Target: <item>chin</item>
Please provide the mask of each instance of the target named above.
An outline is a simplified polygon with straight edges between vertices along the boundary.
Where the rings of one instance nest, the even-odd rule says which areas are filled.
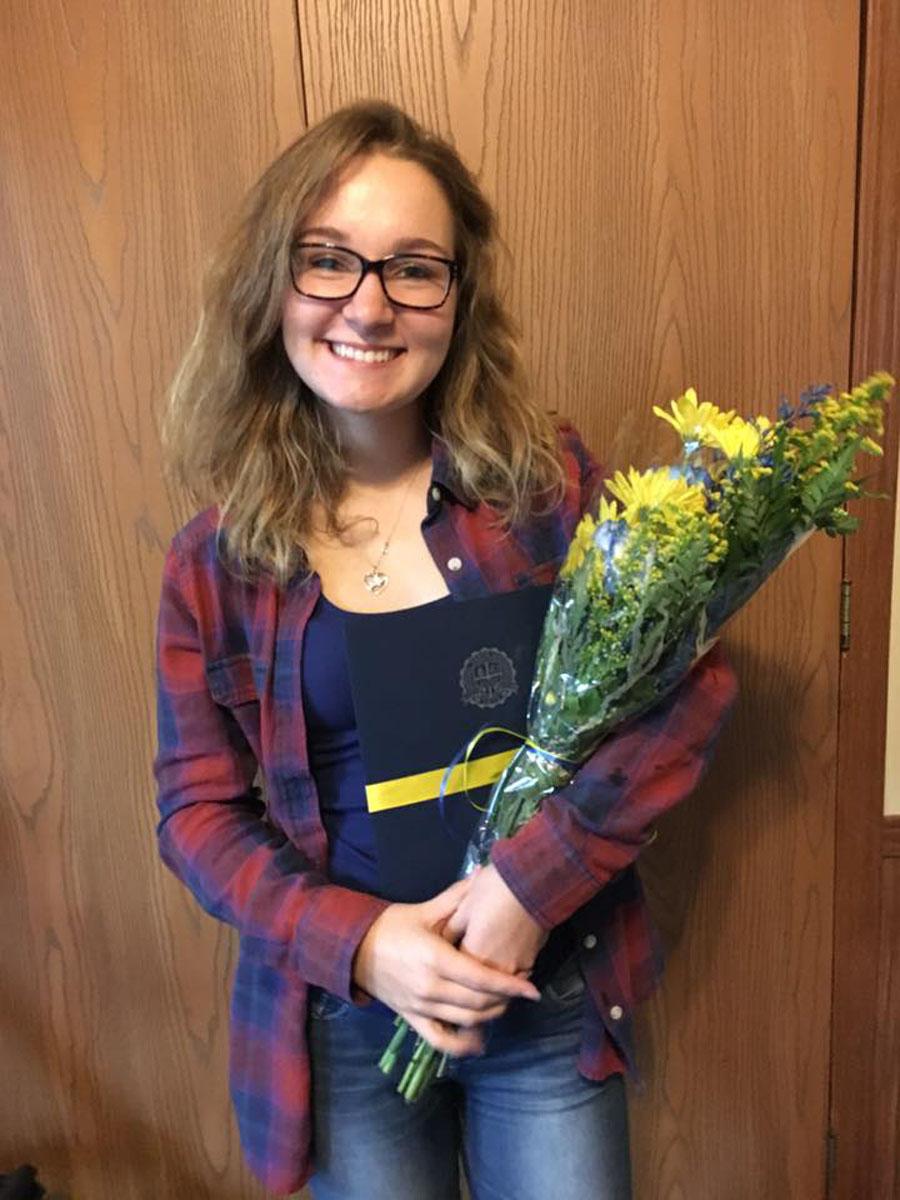
[[[324,402],[329,409],[336,413],[371,414],[391,413],[399,411],[409,406],[416,404],[418,397],[399,396],[351,396],[343,395],[338,399],[324,398]]]

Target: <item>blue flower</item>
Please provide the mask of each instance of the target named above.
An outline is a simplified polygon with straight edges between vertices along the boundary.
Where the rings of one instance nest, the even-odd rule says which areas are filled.
[[[619,582],[618,562],[624,550],[628,537],[628,527],[626,522],[620,519],[615,521],[609,520],[600,523],[594,535],[594,545],[603,553],[604,569],[604,587],[608,594],[613,594],[617,589]]]
[[[607,520],[598,525],[594,535],[594,545],[608,558],[615,558],[619,556],[623,548],[623,543],[627,537],[628,528],[626,522],[622,519],[614,521]]]
[[[690,485],[700,484],[707,489],[712,485],[713,481],[709,472],[700,464],[695,465],[688,463],[668,467],[668,475],[673,478],[682,478]]]
[[[797,407],[793,408],[783,399],[778,409],[778,417],[790,423],[798,419],[810,416],[817,405],[828,398],[833,390],[833,385],[828,384],[811,385],[802,392]]]

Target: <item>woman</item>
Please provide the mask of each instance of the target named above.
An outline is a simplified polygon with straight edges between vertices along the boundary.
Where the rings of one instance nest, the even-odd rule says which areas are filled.
[[[735,689],[722,655],[713,650],[669,701],[609,742],[519,835],[496,845],[490,865],[421,904],[391,904],[377,896],[377,861],[361,786],[359,751],[341,638],[343,616],[450,603],[553,579],[576,522],[598,482],[598,470],[572,430],[556,430],[523,383],[515,340],[494,281],[495,223],[491,209],[453,150],[392,106],[368,102],[337,112],[305,133],[258,180],[210,271],[199,330],[173,388],[164,438],[176,475],[207,507],[175,537],[166,559],[158,631],[160,844],[163,858],[212,914],[235,925],[242,935],[232,1011],[232,1093],[247,1161],[273,1192],[288,1193],[310,1179],[315,1200],[441,1200],[459,1195],[457,1160],[463,1156],[473,1197],[626,1197],[630,1194],[623,1072],[630,1058],[630,1012],[656,980],[656,955],[633,862],[653,820],[695,787]],[[417,1106],[407,1107],[374,1065],[392,1028],[390,1009],[454,1059],[450,1071]],[[552,929],[551,944],[574,947],[540,992],[528,978]]]

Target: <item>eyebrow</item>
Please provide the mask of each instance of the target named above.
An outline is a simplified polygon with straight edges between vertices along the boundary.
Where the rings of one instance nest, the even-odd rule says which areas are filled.
[[[412,252],[418,250],[435,251],[440,257],[453,258],[446,248],[428,238],[418,237],[396,239],[393,253]],[[328,226],[315,226],[301,229],[299,237],[304,240],[311,237],[321,237],[336,244],[347,246],[348,234],[334,227]]]

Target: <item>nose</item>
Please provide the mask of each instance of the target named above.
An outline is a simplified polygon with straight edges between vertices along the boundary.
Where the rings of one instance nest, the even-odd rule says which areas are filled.
[[[343,306],[343,316],[351,326],[361,330],[379,328],[392,324],[395,316],[394,310],[385,294],[380,280],[373,270],[367,274],[354,294]]]

